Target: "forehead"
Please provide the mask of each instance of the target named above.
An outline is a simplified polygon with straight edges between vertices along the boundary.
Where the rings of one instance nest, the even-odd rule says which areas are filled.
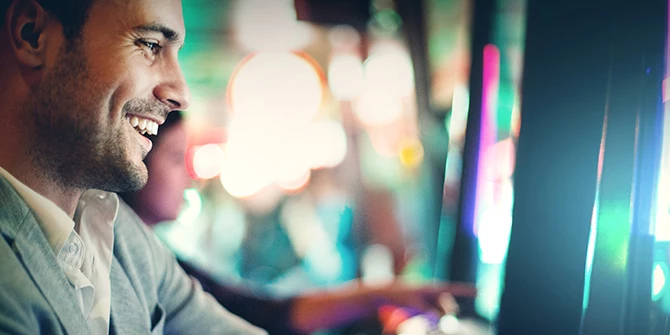
[[[144,26],[152,24],[159,24],[167,27],[177,32],[182,40],[185,34],[181,0],[96,0],[91,7],[88,18],[87,25],[98,27],[110,31],[129,31],[136,27]]]

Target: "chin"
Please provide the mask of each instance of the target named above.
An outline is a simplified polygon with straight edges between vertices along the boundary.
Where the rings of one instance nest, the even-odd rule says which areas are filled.
[[[126,166],[125,171],[121,172],[121,178],[117,180],[117,184],[115,192],[136,192],[140,190],[147,184],[148,180],[148,174],[146,166],[143,163],[127,162]]]

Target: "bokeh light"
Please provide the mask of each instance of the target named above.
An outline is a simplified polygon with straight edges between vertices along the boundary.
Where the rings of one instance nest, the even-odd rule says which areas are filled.
[[[217,144],[206,144],[195,149],[195,152],[193,156],[193,169],[197,178],[204,179],[208,179],[216,177],[221,171],[224,154],[223,149]]]
[[[393,256],[390,248],[382,244],[373,244],[366,247],[361,258],[361,276],[363,281],[367,284],[384,284],[389,283],[394,279],[393,262]]]
[[[339,122],[330,120],[322,120],[311,123],[307,130],[307,150],[306,155],[311,158],[311,168],[317,169],[320,168],[331,168],[340,164],[345,158],[347,151],[347,138],[343,127]]]
[[[362,92],[364,84],[364,75],[362,61],[358,55],[351,53],[340,53],[332,57],[328,67],[328,81],[331,92],[338,99],[347,101],[356,98]]]
[[[284,191],[288,193],[297,193],[305,188],[308,184],[310,180],[311,176],[311,169],[304,169],[301,174],[297,174],[292,176],[286,176],[285,178],[281,178],[277,180],[277,185]]]
[[[354,110],[359,120],[367,126],[380,126],[388,124],[400,119],[403,113],[403,105],[402,101],[399,97],[391,95],[386,91],[378,87],[367,88],[362,94],[354,103]]]
[[[414,72],[411,58],[407,50],[396,43],[387,42],[389,43],[381,43],[371,48],[370,57],[364,62],[364,71],[366,82],[366,89],[373,89],[383,91],[388,95],[406,96],[414,91]]]
[[[202,199],[198,191],[191,188],[184,191],[184,197],[185,201],[184,208],[181,212],[177,219],[178,222],[185,225],[189,225],[193,223],[200,214],[202,207]]]
[[[337,50],[341,50],[354,51],[360,48],[361,37],[357,30],[351,26],[347,25],[339,25],[330,29],[328,33],[328,39],[333,49]]]
[[[312,25],[298,20],[292,0],[275,0],[271,1],[261,0],[236,1],[235,14],[233,18],[233,25],[237,43],[244,49],[251,51],[285,51],[301,49],[311,41],[314,35]]]
[[[422,145],[420,141],[416,138],[411,137],[402,139],[399,144],[399,151],[398,156],[401,163],[405,166],[411,168],[415,168],[419,166],[423,160],[424,156],[424,150]]]
[[[666,283],[666,279],[667,267],[664,263],[656,262],[653,269],[652,293],[652,297],[655,301],[660,297]]]
[[[225,190],[231,195],[235,197],[247,197],[253,195],[273,182],[274,177],[272,167],[267,164],[266,155],[268,148],[266,144],[261,141],[257,141],[253,139],[253,133],[248,137],[243,136],[245,133],[236,131],[231,134],[231,137],[225,148],[220,180]]]
[[[244,118],[253,119],[257,122],[276,127],[309,121],[320,109],[323,97],[323,75],[316,62],[307,55],[289,52],[266,52],[251,55],[241,62],[230,80],[229,91],[229,103],[235,118]]]

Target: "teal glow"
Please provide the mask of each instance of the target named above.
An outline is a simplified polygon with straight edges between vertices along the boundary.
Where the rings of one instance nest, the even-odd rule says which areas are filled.
[[[181,212],[177,220],[181,223],[188,225],[194,223],[196,219],[200,213],[202,209],[202,199],[200,195],[197,190],[191,188],[184,191],[185,207]]]
[[[595,258],[599,258],[608,268],[613,273],[625,273],[627,265],[629,241],[630,237],[630,204],[623,201],[608,201],[606,202],[601,199],[601,206],[598,217],[598,225],[608,227],[608,229],[598,229],[596,233]]]
[[[590,288],[593,260],[595,249],[595,245],[597,230],[596,232],[597,226],[595,219],[596,217],[594,213],[592,220],[587,251],[585,271],[585,283],[583,299],[583,310],[585,310],[588,306],[590,294]],[[596,195],[596,202],[594,210],[598,208],[598,195]]]

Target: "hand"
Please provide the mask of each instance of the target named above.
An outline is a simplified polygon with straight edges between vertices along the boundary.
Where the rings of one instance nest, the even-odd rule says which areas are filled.
[[[310,333],[320,329],[327,329],[349,323],[363,318],[377,316],[382,305],[413,308],[423,313],[435,313],[439,315],[458,312],[458,306],[455,301],[454,297],[475,297],[476,289],[469,284],[450,283],[415,285],[398,281],[382,285],[365,285],[358,281],[354,281],[342,287],[304,294],[295,298],[289,322],[298,333]]]
[[[359,289],[358,294],[365,296],[379,307],[386,305],[390,305],[415,309],[422,313],[434,312],[440,314],[458,314],[458,306],[454,297],[474,297],[476,294],[476,288],[469,284],[455,283],[447,283],[416,285],[404,283],[400,281],[390,283],[380,286],[368,286],[362,285]]]

